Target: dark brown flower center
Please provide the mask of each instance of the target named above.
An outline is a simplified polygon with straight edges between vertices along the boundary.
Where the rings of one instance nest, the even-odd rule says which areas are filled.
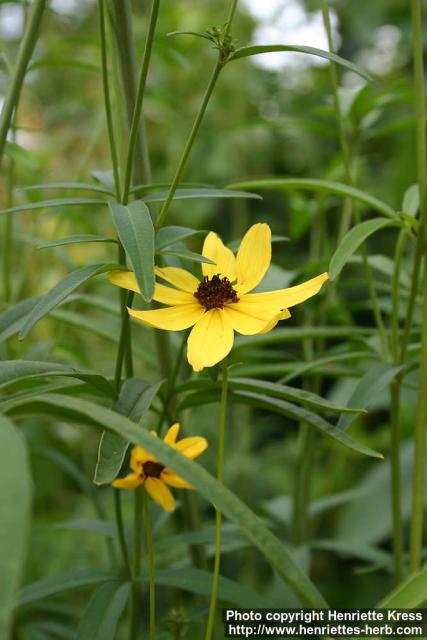
[[[194,295],[202,306],[207,310],[218,308],[222,309],[226,303],[235,303],[240,302],[236,292],[227,277],[220,278],[219,274],[212,277],[205,276],[203,281],[199,285]]]
[[[159,478],[164,468],[164,466],[159,463],[151,461],[146,461],[142,466],[143,475],[146,477],[150,477]]]

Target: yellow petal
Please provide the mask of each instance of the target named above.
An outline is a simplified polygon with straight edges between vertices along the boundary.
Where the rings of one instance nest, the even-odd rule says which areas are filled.
[[[147,451],[141,447],[137,446],[132,448],[129,464],[130,467],[133,471],[138,472],[140,471],[143,464],[148,461],[156,461],[156,458]]]
[[[153,310],[143,311],[139,311],[128,308],[129,314],[141,322],[150,326],[160,329],[175,331],[179,331],[191,327],[205,314],[205,309],[196,302],[191,304],[184,304]]]
[[[116,488],[125,489],[135,489],[143,483],[143,479],[141,479],[138,474],[132,473],[127,475],[127,476],[123,478],[119,478],[113,481],[112,486]]]
[[[116,270],[108,273],[108,280],[113,284],[122,288],[124,288],[137,293],[141,293],[137,283],[136,278],[134,273],[130,271],[124,271]]]
[[[216,263],[215,265],[203,263],[202,266],[203,275],[210,278],[218,274],[222,277],[227,277],[232,283],[236,278],[236,262],[235,257],[231,250],[227,248],[217,234],[210,232],[205,239],[202,252],[203,256],[212,260]]]
[[[291,312],[290,314],[289,310],[285,309],[269,322],[260,333],[262,334],[267,333],[273,329],[277,324],[280,320],[289,319],[291,316]]]
[[[318,293],[324,283],[328,278],[328,274],[324,273],[320,275],[296,286],[281,290],[244,295],[240,301],[244,304],[246,309],[251,310],[252,315],[264,314],[272,316],[283,310],[299,304]]]
[[[194,371],[200,371],[205,367],[209,367],[214,365],[221,361],[231,350],[233,343],[233,329],[222,309],[212,309],[204,314],[196,323],[189,336],[187,345],[187,358]]]
[[[163,439],[163,440],[166,444],[171,445],[175,444],[180,428],[180,423],[176,423],[170,427],[167,432]]]
[[[164,469],[161,474],[161,480],[167,484],[175,488],[186,489],[193,489],[192,485],[182,478],[168,469]]]
[[[202,437],[197,436],[185,438],[180,441],[174,445],[174,448],[187,458],[192,459],[197,457],[207,449],[208,445],[207,440]]]
[[[175,267],[156,267],[155,270],[156,275],[181,290],[193,293],[196,291],[200,281],[191,273],[181,268]]]
[[[156,283],[154,292],[153,296],[153,300],[167,305],[192,304],[196,301],[193,294],[157,283]]]
[[[264,223],[257,223],[249,229],[242,240],[237,254],[236,263],[237,282],[236,289],[241,295],[253,289],[260,283],[269,267],[271,260],[271,231],[269,226]]]
[[[148,477],[145,482],[144,486],[147,492],[153,500],[157,503],[166,511],[173,511],[175,504],[174,499],[172,494],[166,485],[158,478]]]
[[[231,304],[225,306],[223,310],[234,330],[243,335],[253,335],[263,332],[264,328],[271,322],[270,318],[266,318],[264,313],[261,317],[257,317],[249,312],[253,309],[250,306],[247,313],[247,305],[243,303],[239,302]]]

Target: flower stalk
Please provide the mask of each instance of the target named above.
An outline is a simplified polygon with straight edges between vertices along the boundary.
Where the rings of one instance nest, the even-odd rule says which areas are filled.
[[[146,538],[146,546],[149,568],[149,636],[150,640],[155,640],[156,620],[155,588],[155,574],[154,551],[152,535],[151,521],[148,497],[144,495],[143,508],[144,523]]]
[[[413,474],[412,501],[412,513],[410,539],[410,573],[416,572],[420,569],[423,537],[424,495],[426,429],[427,417],[427,226],[426,193],[427,167],[425,130],[426,124],[422,24],[422,9],[421,0],[411,0],[414,69],[415,83],[415,99],[417,131],[417,166],[420,203],[420,227],[418,243],[419,250],[424,260],[424,274],[422,287],[423,295],[422,318],[421,353],[416,421],[415,426],[415,452]],[[413,278],[417,278],[418,274],[414,271]],[[416,254],[415,262],[419,262]]]
[[[205,638],[205,640],[211,640],[214,628],[220,571],[221,555],[221,531],[222,515],[220,510],[216,507],[215,536],[215,556],[212,585],[208,620]],[[227,408],[228,386],[228,373],[227,362],[225,359],[222,364],[222,378],[220,408],[219,423],[219,431],[217,457],[217,480],[222,483],[223,480],[224,451],[225,447],[225,431]]]

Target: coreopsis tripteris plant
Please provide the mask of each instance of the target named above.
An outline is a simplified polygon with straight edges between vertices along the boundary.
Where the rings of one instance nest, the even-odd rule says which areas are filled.
[[[129,309],[130,315],[145,324],[163,330],[179,331],[192,327],[188,340],[187,358],[194,371],[200,371],[205,367],[213,366],[225,358],[232,349],[235,331],[244,335],[252,335],[271,331],[279,321],[290,317],[289,309],[316,294],[328,278],[328,273],[323,273],[299,285],[284,289],[259,293],[250,293],[263,279],[271,263],[271,229],[266,223],[259,223],[251,226],[242,240],[236,256],[223,243],[215,233],[210,232],[205,239],[202,254],[216,264],[202,264],[203,280],[197,279],[195,275],[181,268],[173,267],[156,267],[156,275],[171,286],[156,283],[153,299],[168,306],[163,308],[145,311]],[[139,289],[133,272],[116,271],[109,274],[109,280],[116,285],[138,293]]]
[[[183,489],[193,489],[190,484],[171,470],[160,463],[157,458],[139,446],[134,446],[131,452],[130,461],[131,474],[113,481],[113,486],[120,489],[135,489],[142,485],[152,499],[167,511],[172,511],[175,505],[174,498],[168,486]],[[181,426],[177,423],[168,429],[163,441],[189,459],[195,459],[207,448],[208,444],[205,438],[196,436],[184,438],[178,442],[176,441]],[[152,431],[152,436],[157,437],[156,433]]]

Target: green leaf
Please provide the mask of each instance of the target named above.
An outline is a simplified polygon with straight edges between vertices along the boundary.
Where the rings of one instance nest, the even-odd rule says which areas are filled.
[[[206,39],[212,42],[213,41],[211,36],[210,36],[205,32],[190,31],[182,30],[176,30],[178,31],[168,32],[166,35],[169,37],[180,35],[191,35],[205,39]]]
[[[243,198],[250,199],[263,199],[260,195],[243,191],[237,191],[229,189],[194,188],[178,188],[174,195],[174,200],[201,199]],[[143,197],[144,202],[151,203],[163,203],[167,198],[169,191],[166,190],[155,193],[151,193]]]
[[[143,299],[148,302],[152,299],[155,285],[154,264],[154,229],[150,213],[147,207],[142,201],[138,200],[126,206],[115,203],[109,204],[112,213],[113,221],[122,244],[128,256],[134,271]]]
[[[418,608],[427,602],[427,565],[416,574],[406,579],[403,583],[398,586],[377,605],[378,608],[393,608],[391,609]]]
[[[155,243],[156,251],[160,251],[176,243],[199,234],[208,233],[202,230],[196,230],[191,228],[180,226],[167,226],[159,229],[156,234]]]
[[[159,255],[167,256],[171,256],[197,263],[216,264],[213,260],[207,258],[200,254],[194,252],[183,250],[175,251],[167,250],[165,251],[160,251]]]
[[[332,354],[325,357],[301,364],[295,363],[295,366],[291,370],[289,374],[285,376],[279,381],[284,384],[308,372],[318,368],[323,365],[330,366],[338,362],[347,362],[355,360],[377,358],[376,354],[369,351],[363,351],[355,352],[349,351],[351,352]]]
[[[69,274],[62,280],[55,285],[50,291],[39,300],[30,313],[19,333],[19,337],[22,341],[37,322],[48,314],[64,300],[75,290],[85,282],[95,276],[115,269],[121,269],[120,265],[110,264],[95,264],[75,270]]]
[[[124,610],[129,597],[130,589],[130,583],[121,584],[117,581],[104,583],[96,590],[89,602],[82,616],[76,636],[76,640],[114,640],[119,620]]]
[[[335,413],[346,413],[357,414],[364,410],[362,409],[345,407],[341,407],[330,401],[325,399],[314,393],[292,387],[251,378],[233,378],[229,378],[229,387],[234,390],[259,390],[267,395],[280,398],[301,404],[313,407],[320,410]],[[176,389],[177,394],[183,391],[194,389],[203,390],[215,387],[207,380],[200,379],[189,381]]]
[[[23,588],[20,593],[18,601],[18,606],[22,606],[27,605],[47,597],[68,591],[113,580],[117,580],[117,576],[106,571],[94,570],[82,570],[70,573],[43,578]]]
[[[397,213],[392,207],[373,196],[365,192],[354,187],[351,187],[343,183],[319,179],[291,178],[266,178],[268,179],[253,180],[227,185],[229,189],[248,189],[291,190],[305,190],[323,192],[335,194],[346,198],[350,198],[360,202],[369,208],[377,211],[388,218],[397,218]]]
[[[395,366],[389,363],[381,363],[377,365],[370,367],[366,373],[359,381],[349,399],[349,404],[356,404],[361,407],[367,408],[372,402],[376,400],[381,392],[394,378],[403,368],[403,366]],[[338,428],[346,431],[358,416],[342,415],[338,422]]]
[[[125,381],[123,385],[118,399],[113,408],[117,412],[127,417],[134,422],[139,422],[149,409],[164,381],[151,385],[142,380],[136,378],[132,378]],[[96,485],[110,484],[117,476],[122,466],[129,445],[129,441],[109,431],[104,431],[101,437],[99,445],[97,462],[95,470],[94,481]]]
[[[258,347],[272,344],[292,342],[309,338],[324,338],[337,339],[341,338],[346,339],[350,336],[359,336],[370,335],[374,332],[371,328],[348,326],[322,326],[318,327],[290,327],[283,329],[277,328],[272,332],[265,334],[261,334],[254,336],[237,336],[234,345],[234,351],[238,348]]]
[[[109,396],[113,397],[115,393],[113,387],[107,379],[103,376],[94,372],[75,369],[65,365],[46,362],[19,360],[2,361],[0,369],[0,387],[6,386],[13,383],[24,380],[34,378],[44,377],[65,376],[79,379],[93,386]]]
[[[295,561],[293,549],[288,547],[269,531],[255,514],[232,492],[214,478],[199,464],[186,458],[163,442],[118,413],[87,401],[60,395],[46,395],[22,401],[20,407],[15,407],[14,412],[20,413],[41,411],[44,415],[50,413],[62,415],[66,413],[86,422],[95,420],[101,426],[144,448],[159,459],[162,464],[171,468],[186,480],[210,502],[220,509],[222,513],[238,526],[259,549],[270,564],[306,605],[317,607],[326,607],[325,599]]]
[[[155,578],[156,584],[173,587],[193,593],[209,596],[212,589],[212,573],[192,567],[183,567],[185,568],[160,569],[156,570]],[[268,598],[258,594],[247,587],[221,575],[219,581],[218,597],[221,600],[239,607],[267,608],[272,605]],[[145,582],[149,578],[145,578]]]
[[[91,235],[77,235],[75,236],[71,236],[56,240],[54,240],[38,245],[37,249],[42,249],[49,248],[66,245],[71,245],[83,243],[92,243],[96,242],[109,243],[113,243],[117,244],[117,240],[103,236]]]
[[[31,497],[31,479],[25,443],[21,435],[11,422],[5,417],[0,415],[0,501],[2,513],[0,531],[0,557],[1,575],[0,606],[0,637],[5,639],[9,638],[12,613],[14,607],[28,547],[28,540],[30,521]]]
[[[117,538],[116,537],[117,528],[115,523],[102,521],[103,520],[90,520],[77,519],[73,520],[68,520],[51,525],[51,529],[64,530],[69,530],[93,533],[97,535],[101,535],[113,539]]]
[[[34,307],[42,298],[42,296],[38,296],[25,299],[18,303],[12,306],[4,312],[0,314],[0,342],[6,340],[17,333],[21,328],[26,318]]]
[[[383,228],[391,226],[396,223],[391,222],[382,218],[374,218],[360,223],[354,226],[345,236],[331,258],[329,269],[330,280],[334,280],[339,274],[349,259],[363,243],[368,238],[375,233]]]
[[[417,184],[413,184],[405,192],[402,204],[402,212],[406,213],[412,217],[415,217],[418,211],[419,207],[419,188]]]
[[[76,206],[81,205],[94,206],[105,205],[109,203],[105,200],[86,198],[57,198],[59,199],[54,199],[23,204],[6,209],[0,210],[0,215],[6,214],[10,214],[49,208],[59,207]]]
[[[261,54],[273,52],[297,52],[312,55],[323,58],[340,65],[369,81],[372,81],[371,76],[364,70],[347,60],[339,56],[328,51],[308,46],[274,44],[276,45],[258,45],[243,47],[236,50],[229,58],[230,61]]]
[[[79,190],[92,191],[97,193],[101,193],[109,195],[114,195],[115,192],[106,187],[90,183],[72,182],[56,182],[54,183],[44,183],[21,187],[20,190],[27,192],[42,190],[57,190],[61,189],[68,190]]]
[[[114,175],[112,170],[93,170],[89,173],[94,177],[96,181],[102,185],[113,194],[115,194],[115,188]]]
[[[257,393],[242,391],[238,392],[234,391],[229,393],[229,400],[232,402],[247,404],[278,413],[299,422],[304,422],[317,429],[348,448],[365,455],[376,458],[382,459],[384,455],[356,442],[345,433],[339,429],[337,425],[330,423],[320,416],[304,408],[299,407],[284,400],[275,397],[271,397]],[[179,407],[183,409],[202,404],[206,404],[218,401],[219,396],[219,392],[197,393],[186,397]]]

